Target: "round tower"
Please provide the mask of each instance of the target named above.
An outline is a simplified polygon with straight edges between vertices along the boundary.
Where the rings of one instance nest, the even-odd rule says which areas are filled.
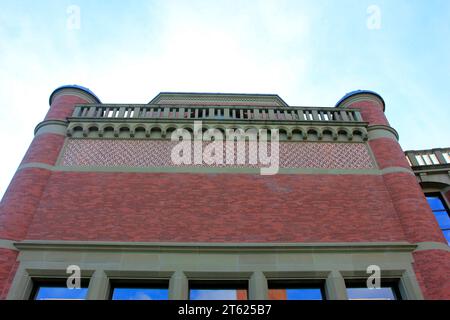
[[[385,109],[385,102],[379,94],[368,90],[357,90],[347,94],[336,104],[336,108],[354,108],[360,110],[363,120],[368,122],[369,145],[374,155],[379,168],[382,172],[383,179],[405,234],[407,241],[418,245],[418,249],[414,253],[416,270],[426,297],[433,298],[433,296],[450,298],[449,284],[441,281],[438,273],[430,273],[426,271],[431,267],[450,269],[450,253],[447,248],[445,239],[432,212],[401,147],[398,141],[398,135],[395,129],[391,127],[384,113]]]
[[[33,215],[39,203],[51,175],[52,170],[58,158],[66,137],[67,117],[70,117],[76,104],[84,104],[99,103],[101,102],[89,89],[76,85],[65,85],[54,90],[50,97],[50,108],[43,122],[39,123],[35,130],[35,136],[0,203],[0,257],[4,257],[0,261],[0,300],[6,296],[16,263],[17,252],[12,242],[26,239],[28,228],[33,219]]]

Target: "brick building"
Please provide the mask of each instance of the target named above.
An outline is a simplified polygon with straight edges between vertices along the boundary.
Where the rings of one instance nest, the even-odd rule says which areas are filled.
[[[156,289],[161,298],[186,299],[204,291],[233,292],[238,299],[299,298],[304,297],[328,299],[370,298],[372,293],[364,289],[370,266],[380,267],[382,294],[373,298],[430,299],[450,299],[450,249],[444,234],[449,239],[450,166],[449,149],[404,152],[398,142],[398,135],[384,115],[385,103],[380,95],[370,91],[357,91],[347,94],[332,108],[289,107],[278,95],[161,93],[147,104],[137,105],[104,104],[89,90],[79,86],[62,86],[50,95],[50,108],[45,118],[35,129],[35,137],[2,200],[0,210],[0,299],[26,299],[38,297],[42,288],[64,288],[68,265],[79,266],[82,278],[80,298],[108,299],[121,289]],[[213,128],[224,134],[229,129],[279,129],[279,170],[275,175],[261,175],[259,166],[247,162],[243,164],[173,164],[171,152],[178,141],[171,141],[172,133],[181,128],[190,133],[195,133],[194,121],[201,121],[203,132]],[[207,148],[208,141],[200,141],[200,147]],[[250,153],[245,150],[243,156],[247,161]]]

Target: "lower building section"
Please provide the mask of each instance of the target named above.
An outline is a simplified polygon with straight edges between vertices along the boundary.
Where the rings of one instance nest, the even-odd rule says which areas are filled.
[[[251,243],[244,244],[204,243],[151,243],[30,241],[14,243],[18,251],[18,264],[14,279],[8,291],[7,299],[50,299],[59,298],[82,299],[286,299],[332,300],[341,299],[424,299],[423,292],[432,297],[439,297],[445,293],[419,286],[420,280],[433,284],[436,279],[430,278],[417,280],[415,272],[416,245],[401,242],[377,243]],[[426,258],[420,251],[417,256],[419,262]]]

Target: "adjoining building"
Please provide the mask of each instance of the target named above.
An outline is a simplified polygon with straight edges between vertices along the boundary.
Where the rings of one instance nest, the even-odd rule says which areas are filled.
[[[0,208],[0,299],[70,298],[75,299],[214,299],[450,299],[449,205],[450,201],[450,148],[404,152],[398,142],[399,136],[384,115],[385,103],[380,94],[362,89],[347,94],[332,108],[290,106],[276,94],[160,93],[147,104],[104,104],[92,91],[80,86],[71,85],[58,88],[50,95],[50,108],[44,120],[36,126],[34,138],[3,198]],[[212,150],[215,161],[195,158],[195,154],[211,151],[211,143],[220,143],[217,134],[230,132],[269,132],[270,143],[266,156],[278,154],[276,173],[261,174],[261,164],[250,161],[255,152],[261,150],[261,136],[244,138],[244,150],[235,143]],[[195,138],[193,144],[178,154],[194,161],[174,162],[173,151],[181,143],[171,138],[181,131]],[[381,288],[368,290],[368,284],[377,284],[379,274]],[[81,289],[67,290],[69,283]],[[229,150],[236,153],[226,161]]]

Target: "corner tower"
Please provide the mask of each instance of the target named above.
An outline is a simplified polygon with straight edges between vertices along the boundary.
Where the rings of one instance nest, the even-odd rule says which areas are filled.
[[[414,266],[420,282],[425,290],[425,295],[430,298],[443,298],[450,299],[450,282],[441,279],[450,279],[450,253],[444,237],[435,218],[420,186],[417,182],[415,175],[398,141],[399,137],[395,129],[391,127],[384,113],[385,109],[385,102],[379,94],[368,90],[357,90],[347,94],[336,104],[336,108],[358,108],[361,112],[363,119],[368,122],[368,138],[370,147],[382,172],[383,179],[407,239],[411,243],[417,244],[418,248],[413,254],[415,259]],[[432,268],[436,272],[429,272]]]
[[[99,99],[88,89],[77,85],[65,85],[54,90],[49,99],[50,108],[45,118],[35,129],[35,136],[4,195],[0,205],[0,243],[4,244],[0,248],[0,299],[6,297],[8,287],[13,278],[16,265],[17,251],[13,243],[25,239],[29,227],[32,223],[34,215],[52,173],[52,168],[56,162],[65,140],[68,123],[67,118],[71,116],[76,104],[100,103]]]

